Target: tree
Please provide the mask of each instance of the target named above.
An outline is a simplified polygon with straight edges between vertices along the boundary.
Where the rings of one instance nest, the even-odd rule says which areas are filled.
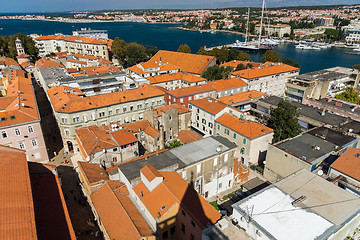
[[[327,38],[333,40],[331,41],[336,41],[341,39],[342,35],[342,31],[341,30],[331,29],[326,29],[324,34],[325,34]]]
[[[113,55],[113,56],[119,60],[120,64],[124,64],[125,60],[127,47],[125,46],[127,45],[125,41],[124,40],[120,40],[117,36],[112,43],[111,51]]]
[[[175,140],[171,142],[170,143],[170,144],[165,146],[166,149],[171,149],[181,146],[182,144],[179,140]]]
[[[251,59],[250,55],[242,51],[239,51],[239,53],[237,57],[237,60],[244,61],[251,61]]]
[[[236,71],[238,71],[246,69],[246,67],[241,63],[239,64],[238,64],[235,70]]]
[[[360,102],[360,98],[359,94],[360,92],[351,87],[349,87],[345,89],[345,91],[337,95],[336,94],[336,98],[342,100],[350,102],[357,104],[359,104]]]
[[[230,67],[226,67],[215,65],[206,69],[202,75],[201,76],[209,81],[223,79],[221,78],[226,78],[228,75],[232,70],[232,68]]]
[[[149,59],[153,57],[159,50],[157,47],[153,46],[146,46],[146,52]]]
[[[177,52],[190,53],[191,53],[191,51],[190,47],[186,44],[181,44],[183,45],[180,45],[177,51]]]
[[[56,50],[59,52],[61,52],[61,47],[60,46],[56,46]]]
[[[198,51],[197,54],[200,55],[208,55],[208,52],[203,48],[205,47],[201,47]]]
[[[228,59],[229,53],[226,47],[224,45],[221,49],[215,48],[212,49],[209,53],[210,56],[214,56],[217,60],[217,63],[220,64],[227,61]]]
[[[292,59],[288,58],[283,58],[281,61],[282,63],[292,66],[299,68],[300,68],[300,64],[298,62],[294,62]]]
[[[142,45],[134,42],[127,44],[126,49],[126,65],[127,67],[132,66],[136,64],[147,60],[146,48]]]
[[[268,126],[274,130],[273,143],[289,138],[295,137],[301,132],[301,128],[297,118],[298,118],[300,114],[297,110],[296,106],[291,105],[290,103],[283,100],[282,99],[279,103],[277,108],[271,108],[271,115],[268,121]]]
[[[17,38],[21,40],[24,51],[34,59],[32,60],[36,60],[39,58],[38,53],[39,55],[39,51],[38,48],[37,48],[34,40],[30,37],[26,35],[19,33],[17,33],[17,34],[9,36],[6,40],[7,40],[7,44],[8,48],[6,52],[6,54],[7,56],[15,59],[17,55],[16,44],[15,46],[15,41]]]
[[[240,52],[238,49],[234,48],[230,48],[229,51],[228,57],[228,61],[230,61],[237,60],[238,58],[238,56]]]
[[[273,50],[267,50],[264,54],[262,58],[261,59],[262,62],[264,63],[269,61],[270,62],[281,62],[281,56],[277,51]]]
[[[356,64],[351,68],[359,70],[360,72],[360,64]]]

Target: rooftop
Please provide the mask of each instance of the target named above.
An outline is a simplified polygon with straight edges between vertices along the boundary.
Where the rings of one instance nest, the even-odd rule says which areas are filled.
[[[177,80],[183,80],[187,82],[193,83],[205,81],[207,80],[203,78],[189,73],[179,72],[176,73],[166,74],[150,77],[148,77],[150,84],[155,84],[172,81]]]
[[[214,91],[216,90],[210,83],[206,83],[206,84],[199,85],[182,88],[180,88],[173,90],[167,92],[168,94],[177,98],[189,96],[197,94],[207,92]]]
[[[254,67],[259,67],[261,63],[254,62],[244,61],[235,60],[231,61],[221,64],[221,66],[228,67],[229,67],[238,68],[236,67],[240,64],[243,64],[245,66],[249,64],[250,64]]]
[[[80,93],[76,89],[68,87],[62,86],[56,86],[49,89],[48,92],[51,102],[55,111],[68,113],[103,107],[112,105],[122,103],[146,99],[154,97],[162,96],[165,94],[157,88],[147,84],[142,84],[139,88],[135,89],[122,91],[111,93],[105,94],[86,97],[82,97]],[[72,92],[71,89],[76,92]]]
[[[234,116],[228,113],[225,113],[215,121],[226,127],[231,129],[236,132],[250,139],[254,139],[273,132],[273,129],[270,128],[257,122],[246,120],[241,119]]]
[[[97,39],[95,38],[90,38],[74,36],[55,35],[48,35],[46,36],[41,36],[35,39],[36,41],[47,40],[60,40],[72,42],[78,42],[90,44],[105,45],[107,45],[109,41]]]
[[[243,70],[233,72],[232,75],[238,77],[238,78],[249,79],[259,78],[262,77],[274,75],[283,73],[295,71],[299,71],[299,68],[293,67],[292,66],[281,63],[276,63],[268,62],[263,64],[256,68],[250,68]]]
[[[294,79],[297,79],[308,82],[319,81],[332,81],[341,79],[349,77],[349,75],[335,71],[331,71],[327,69],[323,69],[325,70],[321,70],[308,73],[305,73],[294,77]]]
[[[190,101],[189,104],[193,105],[213,115],[215,115],[228,106],[224,103],[215,99],[211,98],[207,97],[209,98],[204,98]]]
[[[196,74],[201,75],[209,65],[209,64],[216,58],[212,56],[208,56],[193,54],[177,52],[161,50],[154,55],[150,61],[159,62],[166,62],[173,65],[180,67],[180,71]]]
[[[202,139],[202,137],[198,134],[191,130],[180,130],[177,138],[181,143],[186,144]]]
[[[248,209],[252,209],[251,219],[256,226],[264,230],[262,232],[272,239],[287,239],[290,235],[292,239],[326,239],[341,228],[344,223],[352,219],[355,215],[360,213],[360,199],[354,195],[345,191],[337,186],[314,174],[306,170],[302,169],[250,196],[233,205],[234,209],[247,216]],[[296,206],[291,203],[302,196],[307,198]]]
[[[32,192],[28,166],[25,151],[18,150],[1,145],[0,146],[0,183],[1,181],[0,190],[0,207],[1,211],[0,218],[0,239],[37,239],[37,234],[35,218]]]
[[[187,212],[191,217],[202,229],[206,228],[207,224],[215,224],[221,217],[220,213],[214,208],[202,197],[176,172],[159,172],[155,169],[157,177],[159,174],[164,180],[154,189],[150,192],[142,181],[133,188],[135,192],[141,199],[141,200],[149,211],[152,216],[159,221],[163,218],[165,218],[170,214],[174,214],[170,211],[171,209],[176,210],[179,206]]]
[[[237,104],[243,102],[251,101],[255,99],[257,99],[261,97],[266,96],[266,93],[263,93],[255,90],[251,90],[246,92],[238,93],[228,96],[218,98],[218,100],[224,103],[229,105],[233,104]]]
[[[83,173],[89,184],[96,183],[103,180],[109,180],[109,178],[105,170],[98,164],[92,164],[87,162],[79,161],[78,164],[80,170]]]
[[[220,91],[225,90],[236,88],[243,86],[247,86],[247,83],[246,83],[242,80],[239,78],[231,78],[227,79],[224,79],[208,82],[213,85],[216,90],[216,91]]]
[[[348,148],[330,167],[350,177],[359,181],[360,181],[360,149],[352,148]]]

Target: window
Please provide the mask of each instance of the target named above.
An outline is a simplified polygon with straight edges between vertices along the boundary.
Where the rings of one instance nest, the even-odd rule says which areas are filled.
[[[199,123],[196,123],[197,127],[199,127]]]
[[[175,226],[171,228],[170,231],[170,235],[173,236],[174,235],[176,231]]]
[[[7,138],[7,134],[6,131],[2,131],[1,136],[2,134],[2,138]]]
[[[20,130],[17,128],[15,130],[15,134],[16,136],[20,136],[21,134]]]
[[[31,142],[33,147],[36,147],[38,145],[36,139],[32,139]]]
[[[232,114],[234,112],[231,110],[229,110],[229,113]]]
[[[208,124],[210,128],[213,128],[213,125],[210,121]]]
[[[197,115],[197,120],[199,120],[199,115]]]
[[[184,211],[182,209],[182,214],[185,218],[186,215]]]
[[[66,117],[62,117],[62,123],[67,123],[67,118]]]
[[[76,123],[80,122],[80,120],[79,116],[75,116],[74,118],[73,116],[73,122]]]
[[[172,120],[172,116],[170,114],[169,119],[170,122]]]
[[[99,117],[104,117],[105,116],[105,112],[103,111],[101,112],[99,112]]]
[[[120,109],[118,108],[116,108],[116,114],[119,114],[120,113]]]
[[[217,164],[218,158],[216,158],[218,157],[214,158],[214,162],[212,163],[214,163],[214,167],[218,165]]]
[[[191,225],[195,228],[195,224],[194,221],[191,221]]]
[[[25,145],[24,142],[19,142],[19,148],[21,149],[25,149]]]
[[[29,133],[33,133],[34,131],[32,126],[28,126],[28,131]]]
[[[244,144],[246,144],[246,138],[244,138],[243,141]]]
[[[184,171],[182,173],[182,178],[185,179],[186,179],[187,173],[188,172]]]
[[[206,120],[204,119],[202,119],[202,123],[205,124],[206,124]]]
[[[183,98],[180,98],[180,103],[183,103]]]
[[[164,231],[166,232],[163,232],[163,238],[162,236],[163,240],[167,240],[168,238],[168,231]]]
[[[245,147],[241,148],[241,153],[244,154],[245,154],[245,148],[243,148]]]
[[[152,106],[155,106],[155,100],[152,100]],[[175,101],[175,100],[174,99],[174,101]]]
[[[142,104],[138,104],[137,106],[137,110],[143,109],[142,108]]]
[[[220,130],[220,125],[218,123],[218,130]]]
[[[201,164],[197,165],[197,173],[199,174],[201,170]]]
[[[222,187],[222,183],[219,183],[219,189],[223,188]]]
[[[124,107],[123,108],[123,112],[126,112],[127,110],[126,106]]]
[[[112,160],[113,162],[117,162],[117,157],[113,157]]]
[[[229,131],[230,130],[226,129],[224,131],[225,134],[229,135]]]
[[[158,100],[157,103],[157,105],[161,105],[162,104],[162,100]]]
[[[66,136],[69,136],[70,135],[70,131],[68,129],[64,129],[64,132]]]
[[[113,115],[113,112],[110,108],[109,112],[109,116]]]
[[[195,239],[193,234],[191,234],[191,240],[194,240]]]
[[[184,235],[185,233],[185,226],[182,222],[182,226],[181,229]]]
[[[190,95],[188,98],[188,101],[191,101],[192,99],[192,97]]]
[[[130,106],[130,111],[133,111],[134,109],[133,105]]]
[[[86,122],[88,121],[87,116],[88,115],[83,115],[83,121]]]
[[[235,132],[233,138],[236,139],[236,134]]]

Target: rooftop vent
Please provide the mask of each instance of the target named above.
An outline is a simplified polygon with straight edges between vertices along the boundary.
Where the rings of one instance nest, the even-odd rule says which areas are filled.
[[[161,208],[161,210],[164,210],[166,207],[164,204]]]
[[[306,160],[306,157],[304,156],[302,156],[301,159]]]
[[[354,156],[356,157],[360,157],[360,154],[358,153]]]

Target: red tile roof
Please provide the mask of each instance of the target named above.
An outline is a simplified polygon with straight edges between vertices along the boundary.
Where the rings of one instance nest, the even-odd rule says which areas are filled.
[[[250,139],[253,139],[273,132],[273,129],[272,129],[257,122],[246,120],[240,119],[228,113],[225,113],[215,121],[226,127]]]
[[[13,58],[3,57],[1,57],[1,60],[4,62],[5,66],[19,65]]]
[[[109,178],[105,170],[98,164],[93,164],[86,162],[78,161],[79,170],[82,172],[86,179],[89,185],[100,182],[100,181],[105,180],[103,181],[109,180]]]
[[[253,62],[244,61],[234,60],[235,61],[230,61],[226,63],[221,64],[221,66],[230,67],[236,68],[239,64],[243,64],[245,67],[247,64],[251,64],[253,67],[257,67],[260,66],[261,63]]]
[[[140,171],[149,182],[153,181],[154,179],[158,177],[162,178],[162,176],[155,168],[155,167],[148,165],[146,166],[144,166]]]
[[[107,233],[111,239],[125,239],[136,240],[152,236],[154,236],[154,233],[149,226],[139,211],[130,199],[128,195],[129,195],[124,185],[113,190],[107,182],[100,188],[91,195],[91,199],[99,216],[101,221],[105,228]]]
[[[226,104],[228,104],[230,105],[234,103],[238,103],[249,100],[259,98],[263,96],[266,96],[266,94],[255,90],[251,90],[246,92],[238,93],[228,96],[218,98],[218,100]]]
[[[66,113],[75,112],[107,106],[115,104],[128,102],[160,96],[165,95],[162,91],[155,87],[147,84],[142,84],[139,88],[130,90],[122,91],[106,94],[92,96],[86,97],[82,97],[83,93],[78,89],[64,86],[57,86],[53,87],[48,90],[48,94],[51,102],[56,112],[68,112]],[[71,89],[76,93],[71,93]]]
[[[168,93],[168,94],[177,98],[188,96],[191,96],[196,94],[208,92],[215,91],[215,88],[209,83],[208,83],[200,85],[181,88],[166,92]]]
[[[95,125],[91,126],[80,128],[75,129],[77,136],[78,141],[85,151],[87,155],[102,151],[105,149],[110,149],[119,146],[121,146],[136,142],[138,141],[130,129],[124,128],[126,129],[120,129],[118,128],[113,130],[110,126],[98,126]]]
[[[177,138],[181,143],[185,144],[189,143],[202,139],[202,137],[193,131],[189,130],[180,130]]]
[[[70,42],[78,42],[92,44],[102,45],[106,45],[109,43],[105,40],[102,40],[94,38],[90,38],[75,36],[54,35],[48,35],[46,36],[41,36],[35,39],[36,40],[38,41],[43,40],[62,40]]]
[[[157,76],[150,77],[146,78],[149,79],[151,85],[152,84],[157,84],[165,82],[173,81],[178,80],[182,80],[191,83],[202,82],[207,80],[203,78],[189,73],[179,72],[176,73],[170,74],[165,74]]]
[[[37,239],[37,234],[32,193],[28,165],[25,152],[0,145],[0,201],[0,239]]]
[[[31,80],[30,78],[25,78],[24,71],[22,70],[16,70],[6,76],[3,80],[4,81],[8,82],[7,91],[7,97],[0,97],[0,107],[2,111],[0,111],[0,118],[6,119],[0,122],[0,127],[13,125],[31,121],[38,120],[39,118],[36,101]]]
[[[210,98],[202,98],[204,99],[193,100],[188,103],[191,104],[197,107],[214,115],[215,115],[228,106],[222,102],[221,102],[216,99]]]
[[[133,189],[150,213],[154,218],[160,220],[164,217],[166,217],[167,212],[174,207],[179,206],[187,212],[191,217],[202,229],[206,228],[207,224],[215,224],[221,217],[220,213],[213,207],[202,197],[183,179],[175,172],[158,172],[155,168],[156,176],[162,176],[163,180],[155,189],[150,192],[142,181],[133,188]],[[139,196],[141,192],[142,197]],[[144,167],[142,170],[148,167]]]
[[[167,63],[180,67],[180,70],[186,72],[201,75],[209,65],[215,58],[216,57],[201,55],[178,52],[177,52],[161,50],[154,55],[150,61],[158,62]]]
[[[282,73],[290,72],[295,71],[299,71],[299,68],[293,67],[292,66],[281,63],[282,64],[268,62],[257,68],[241,70],[239,71],[233,72],[232,75],[237,77],[239,78],[250,79],[274,75]]]
[[[56,67],[64,67],[61,63],[55,62],[57,61],[50,59],[52,58],[48,58],[44,57],[45,58],[42,58],[35,62],[35,63],[38,68],[54,67],[58,66]]]
[[[171,104],[164,107],[165,106],[157,108],[156,107],[157,115],[160,116],[161,116],[163,111],[165,113],[172,109],[176,109],[178,110],[178,114],[181,114],[189,112],[188,108],[185,107],[179,104],[178,104],[174,103],[176,104]]]
[[[216,91],[220,91],[230,89],[236,88],[244,86],[247,86],[247,83],[246,83],[242,80],[238,78],[232,78],[228,79],[224,79],[215,81],[208,82],[213,85],[216,90]]]
[[[358,181],[360,181],[360,149],[352,148],[348,148],[330,167]]]

